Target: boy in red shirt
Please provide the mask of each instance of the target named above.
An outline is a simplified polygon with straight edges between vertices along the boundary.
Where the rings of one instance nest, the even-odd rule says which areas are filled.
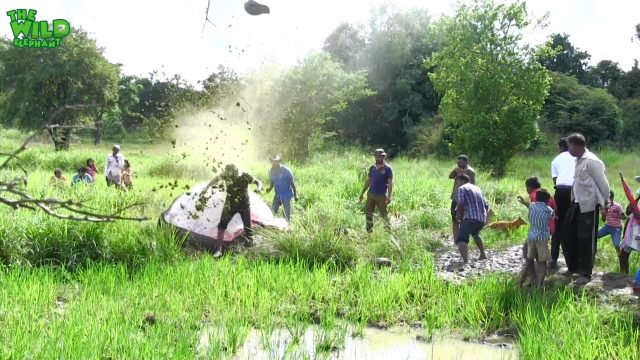
[[[610,235],[614,246],[619,256],[620,250],[622,229],[623,209],[621,205],[613,201],[614,197],[613,191],[610,191],[611,204],[602,215],[602,219],[606,223],[599,229],[597,237],[599,239],[605,236]]]

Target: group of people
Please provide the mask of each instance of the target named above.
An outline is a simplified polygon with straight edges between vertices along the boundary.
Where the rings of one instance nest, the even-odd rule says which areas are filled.
[[[252,228],[250,212],[250,202],[248,192],[249,185],[256,184],[256,192],[261,193],[263,188],[262,182],[252,175],[248,173],[240,171],[235,164],[227,164],[221,175],[213,179],[206,188],[214,186],[226,192],[226,196],[221,216],[217,228],[217,241],[222,241],[227,227],[232,218],[236,213],[240,214],[243,223],[245,238],[252,243]],[[287,222],[291,222],[291,204],[292,200],[298,201],[298,194],[293,174],[290,168],[283,165],[281,156],[277,155],[270,158],[271,164],[268,175],[270,185],[266,190],[267,194],[274,190],[274,197],[270,208],[275,215],[281,206],[283,207],[284,215]],[[221,253],[221,248],[214,254],[218,257]]]
[[[534,200],[529,208],[530,227],[527,240],[527,248],[529,252],[525,266],[521,274],[519,284],[523,285],[528,274],[535,268],[535,285],[542,285],[547,268],[556,269],[561,248],[568,268],[562,275],[569,276],[576,274],[585,281],[591,280],[597,249],[597,239],[610,235],[619,260],[620,271],[628,275],[629,270],[629,256],[633,248],[622,245],[622,235],[631,218],[640,215],[638,211],[633,212],[630,205],[624,213],[621,205],[614,201],[614,194],[605,175],[605,165],[596,155],[587,149],[586,140],[583,135],[576,133],[558,141],[559,153],[551,163],[551,173],[555,190],[553,197],[546,190],[542,189],[537,178],[527,179],[526,188]],[[624,228],[622,222],[625,215],[629,216]],[[599,228],[600,218],[606,223]],[[547,249],[551,241],[551,252]]]
[[[558,144],[559,153],[551,163],[551,176],[555,190],[553,195],[542,187],[538,178],[532,177],[525,180],[525,187],[529,197],[528,201],[519,196],[518,201],[528,208],[529,229],[523,249],[523,256],[526,260],[521,275],[519,284],[523,285],[527,278],[535,285],[541,285],[548,269],[556,269],[561,248],[568,268],[562,275],[570,276],[576,274],[590,282],[594,265],[598,239],[610,235],[618,256],[621,273],[629,273],[629,255],[633,248],[621,245],[621,239],[629,223],[629,217],[623,227],[622,221],[624,216],[640,217],[640,213],[628,206],[624,213],[620,204],[616,203],[605,174],[605,165],[596,155],[587,149],[585,137],[577,132],[560,140]],[[488,221],[489,205],[482,191],[475,183],[475,172],[465,154],[457,157],[457,166],[449,173],[449,178],[454,180],[450,209],[454,243],[457,247],[464,263],[468,263],[468,243],[472,237],[480,253],[479,260],[487,259],[480,233]],[[373,212],[377,207],[387,226],[389,222],[387,208],[391,200],[393,185],[393,170],[385,161],[386,154],[382,148],[374,152],[375,164],[369,168],[368,175],[359,198],[361,200],[368,189],[366,207],[366,230],[371,231],[373,224]],[[601,210],[604,225],[598,229]]]
[[[111,153],[107,156],[105,168],[104,172],[107,186],[113,185],[117,188],[124,190],[129,190],[133,188],[133,183],[131,165],[124,157],[120,151],[120,145],[114,145]],[[91,184],[97,180],[98,170],[93,159],[89,158],[86,163],[78,168],[76,174],[72,177],[71,184],[72,186],[80,183]],[[68,179],[63,173],[62,169],[56,168],[53,175],[50,179],[50,184],[57,186],[68,184]]]

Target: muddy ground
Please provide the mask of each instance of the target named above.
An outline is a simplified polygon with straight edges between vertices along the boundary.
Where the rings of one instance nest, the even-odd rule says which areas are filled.
[[[450,237],[443,235],[444,249],[436,255],[435,266],[438,276],[445,280],[456,283],[480,277],[492,273],[503,273],[512,274],[515,278],[520,270],[524,261],[522,257],[522,245],[514,245],[498,250],[488,249],[486,252],[488,259],[478,261],[479,253],[474,243],[469,245],[469,263],[464,265],[459,254]],[[633,292],[634,277],[619,273],[605,273],[596,271],[589,282],[577,276],[566,277],[560,274],[567,269],[564,259],[560,254],[557,270],[549,270],[544,286],[548,288],[560,286],[570,286],[576,293],[586,289],[588,295],[593,297],[604,305],[617,307],[630,307],[640,312],[640,303],[638,295]]]

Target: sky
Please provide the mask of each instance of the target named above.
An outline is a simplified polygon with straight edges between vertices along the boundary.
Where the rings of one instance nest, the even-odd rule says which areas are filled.
[[[146,76],[155,69],[169,77],[177,73],[192,83],[205,78],[220,65],[230,67],[241,73],[257,68],[265,61],[272,60],[285,65],[294,64],[312,51],[321,49],[325,39],[340,22],[364,23],[376,8],[384,2],[398,9],[417,8],[424,9],[433,17],[453,14],[454,0],[317,0],[258,0],[271,8],[271,14],[252,16],[245,12],[243,6],[245,0],[210,0],[209,17],[212,23],[204,25],[207,0],[160,1],[140,0],[83,1],[78,0],[0,0],[0,14],[19,8],[38,9],[37,20],[67,19],[73,27],[81,27],[88,31],[105,50],[105,56],[111,63],[121,63],[125,74]],[[599,60],[608,59],[618,62],[624,70],[630,70],[634,59],[640,59],[640,41],[632,42],[634,26],[640,22],[640,0],[530,0],[527,4],[533,15],[541,16],[549,12],[548,27],[527,32],[524,39],[532,44],[542,43],[550,33],[568,33],[573,45],[592,54],[590,62],[594,66]],[[8,15],[4,15],[5,21],[0,23],[0,36],[11,35]]]

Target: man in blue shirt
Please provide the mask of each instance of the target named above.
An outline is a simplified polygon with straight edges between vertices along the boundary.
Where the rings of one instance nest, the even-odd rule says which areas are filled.
[[[298,201],[298,197],[293,175],[291,170],[287,167],[281,164],[282,158],[278,155],[270,159],[272,166],[268,174],[270,182],[270,187],[265,191],[268,193],[275,187],[275,193],[272,205],[272,210],[275,215],[281,204],[284,210],[284,214],[287,221],[290,222],[291,200],[292,198]]]
[[[391,201],[391,197],[393,185],[393,169],[385,162],[386,154],[384,149],[376,149],[373,154],[375,157],[375,164],[369,168],[367,180],[365,182],[364,187],[359,197],[359,202],[362,202],[364,194],[368,188],[366,207],[366,226],[367,232],[371,232],[373,227],[373,211],[377,206],[386,223],[389,228],[389,221],[388,217],[387,206]]]

